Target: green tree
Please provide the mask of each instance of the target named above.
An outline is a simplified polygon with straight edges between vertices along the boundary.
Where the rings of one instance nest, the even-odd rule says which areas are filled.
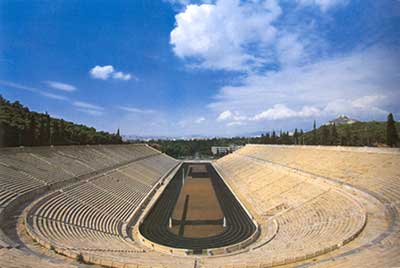
[[[334,122],[333,125],[331,127],[331,144],[333,145],[337,145],[338,143],[338,134],[337,130],[336,125]]]
[[[330,135],[328,127],[325,125],[324,124],[321,128],[321,132],[322,131],[320,144],[323,145],[329,145]]]
[[[299,134],[297,129],[296,127],[293,135],[293,141],[295,145],[299,144]]]
[[[386,144],[389,146],[394,147],[397,145],[398,141],[398,135],[395,124],[395,121],[392,113],[391,112],[388,116],[387,120],[386,133]]]
[[[316,121],[315,119],[313,123],[312,138],[312,145],[316,145],[317,143],[317,132],[316,125]]]

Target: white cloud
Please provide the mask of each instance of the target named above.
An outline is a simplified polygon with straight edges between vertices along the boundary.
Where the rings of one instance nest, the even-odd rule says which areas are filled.
[[[381,102],[385,100],[386,98],[385,96],[379,95],[373,95],[371,96],[365,96],[357,99],[351,102],[352,106],[356,108],[359,108],[364,109],[368,108],[381,104]]]
[[[219,120],[248,122],[248,127],[259,125],[258,129],[265,128],[264,120],[275,120],[274,125],[283,125],[292,126],[303,120],[308,122],[312,117],[323,121],[329,120],[341,114],[345,114],[358,119],[367,120],[375,119],[382,120],[388,111],[395,112],[400,95],[398,88],[400,81],[400,60],[398,50],[371,48],[364,50],[356,51],[347,55],[343,55],[321,60],[317,62],[299,66],[289,66],[278,71],[270,71],[263,74],[249,74],[239,86],[223,86],[215,97],[215,101],[209,104],[209,108],[217,115]],[[234,113],[229,111],[235,111],[236,115],[240,114],[241,120],[234,120]]]
[[[40,94],[44,96],[52,99],[61,100],[68,100],[68,98],[67,97],[56,94],[45,92],[40,92]]]
[[[226,111],[225,111],[219,114],[218,119],[217,117],[217,121],[224,121],[229,119],[233,116],[231,112],[228,110]]]
[[[340,6],[344,6],[348,4],[349,2],[349,0],[297,0],[298,3],[303,6],[318,6],[321,10],[321,11],[325,12],[330,9],[333,8]]]
[[[363,96],[352,100],[346,99],[339,99],[329,102],[324,109],[324,113],[329,114],[336,114],[334,115],[347,114],[356,115],[369,117],[372,116],[387,115],[389,112],[380,107],[384,105],[384,101],[388,98],[382,95],[373,95],[369,96]]]
[[[83,112],[90,115],[95,116],[100,116],[104,114],[104,108],[90,103],[79,101],[73,101],[72,104],[73,106],[77,107],[77,111]]]
[[[104,110],[104,108],[96,105],[85,102],[79,101],[74,101],[72,104],[76,107],[81,108],[95,110]]]
[[[67,97],[56,94],[49,93],[37,88],[32,87],[23,85],[16,83],[10,81],[0,80],[0,85],[4,85],[4,86],[18,89],[32,92],[48,98],[59,100],[65,100],[65,101],[69,100]]]
[[[278,39],[276,44],[277,56],[278,61],[283,65],[291,65],[296,64],[302,61],[306,56],[306,52],[303,43],[299,41],[298,35],[291,33],[282,33]]]
[[[132,113],[143,113],[141,114],[155,113],[155,111],[150,109],[141,109],[133,107],[122,106],[118,106],[119,109]]]
[[[199,124],[205,121],[206,119],[204,117],[200,117],[196,119],[195,122],[195,123]]]
[[[241,126],[248,125],[244,122],[240,121],[232,121],[234,122],[230,122],[226,124],[226,125],[230,127],[237,126]]]
[[[85,109],[79,108],[75,110],[82,112],[83,112],[90,115],[95,116],[100,116],[104,114],[102,111],[97,110]]]
[[[300,111],[295,111],[289,108],[282,104],[276,104],[271,108],[267,110],[255,115],[251,120],[256,120],[254,121],[263,120],[279,120],[283,119],[300,117],[304,118],[309,117],[315,117],[320,115],[320,111],[318,108],[314,107],[307,106],[303,107]]]
[[[131,74],[125,74],[122,72],[117,72],[113,73],[113,78],[116,79],[124,80],[126,81],[131,79],[131,77],[132,79]]]
[[[100,66],[97,65],[90,70],[90,73],[93,78],[98,79],[107,80],[111,75],[114,71],[114,67],[112,65]]]
[[[0,80],[0,84],[5,86],[28,91],[38,93],[42,92],[41,91],[41,90],[36,88],[23,85],[15,83],[10,81]]]
[[[181,58],[192,58],[199,61],[197,66],[214,69],[239,70],[247,70],[269,61],[268,56],[270,53],[267,46],[271,46],[277,34],[277,30],[272,24],[280,15],[282,11],[276,0],[270,0],[242,2],[238,0],[219,0],[214,4],[188,5],[184,11],[176,15],[176,26],[171,33],[170,38],[170,42],[176,55]],[[253,49],[247,49],[250,45]]]
[[[90,70],[90,74],[93,78],[97,79],[106,80],[112,77],[113,78],[118,80],[122,80],[126,81],[132,79],[132,75],[128,73],[124,73],[120,71],[116,71],[112,65],[101,66],[97,65]]]
[[[76,87],[72,85],[55,81],[44,81],[47,85],[55,89],[68,92],[71,92],[76,90]]]

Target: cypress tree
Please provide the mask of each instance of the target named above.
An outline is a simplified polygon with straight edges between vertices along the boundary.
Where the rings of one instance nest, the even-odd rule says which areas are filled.
[[[317,144],[317,135],[316,124],[316,120],[314,120],[313,125],[313,131],[312,135],[313,133],[312,140],[312,144],[315,145]]]
[[[388,116],[387,122],[386,133],[386,141],[387,145],[393,147],[397,145],[398,141],[398,135],[395,124],[394,118],[392,113],[391,112]]]
[[[300,144],[303,145],[305,144],[304,139],[304,133],[302,129],[300,131]]]
[[[271,144],[276,144],[277,143],[277,139],[275,131],[273,130],[271,138]]]
[[[48,113],[46,111],[45,115],[46,119],[46,138],[45,145],[50,145],[52,144],[52,140],[51,123],[51,119]]]

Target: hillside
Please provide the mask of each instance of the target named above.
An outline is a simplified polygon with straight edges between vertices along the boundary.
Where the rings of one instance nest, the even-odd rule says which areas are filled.
[[[316,130],[317,134],[316,144],[325,145],[364,146],[383,146],[386,142],[386,122],[373,121],[367,122],[357,121],[351,124],[343,124],[335,125],[337,133],[336,139],[332,137],[333,125],[323,125]],[[305,144],[313,144],[313,131],[305,132],[304,140]],[[396,128],[398,133],[400,136],[400,123],[396,122]]]
[[[31,111],[22,105],[18,101],[12,102],[5,99],[0,94],[0,147],[25,146],[63,145],[80,144],[110,144],[123,143],[119,133],[113,134],[101,131],[98,131],[94,128],[50,117],[47,113],[39,113]]]

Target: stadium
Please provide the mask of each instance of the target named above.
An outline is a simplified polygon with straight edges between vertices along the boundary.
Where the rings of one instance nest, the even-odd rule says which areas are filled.
[[[0,268],[377,268],[400,268],[400,0],[106,0],[88,1],[54,0],[0,0]]]
[[[1,207],[0,212],[0,267],[196,267],[344,267],[396,267],[400,262],[400,233],[399,212],[400,188],[399,179],[400,153],[398,149],[382,148],[264,145],[248,145],[215,161],[183,161],[177,160],[145,144],[97,145],[3,148],[0,152]]]

